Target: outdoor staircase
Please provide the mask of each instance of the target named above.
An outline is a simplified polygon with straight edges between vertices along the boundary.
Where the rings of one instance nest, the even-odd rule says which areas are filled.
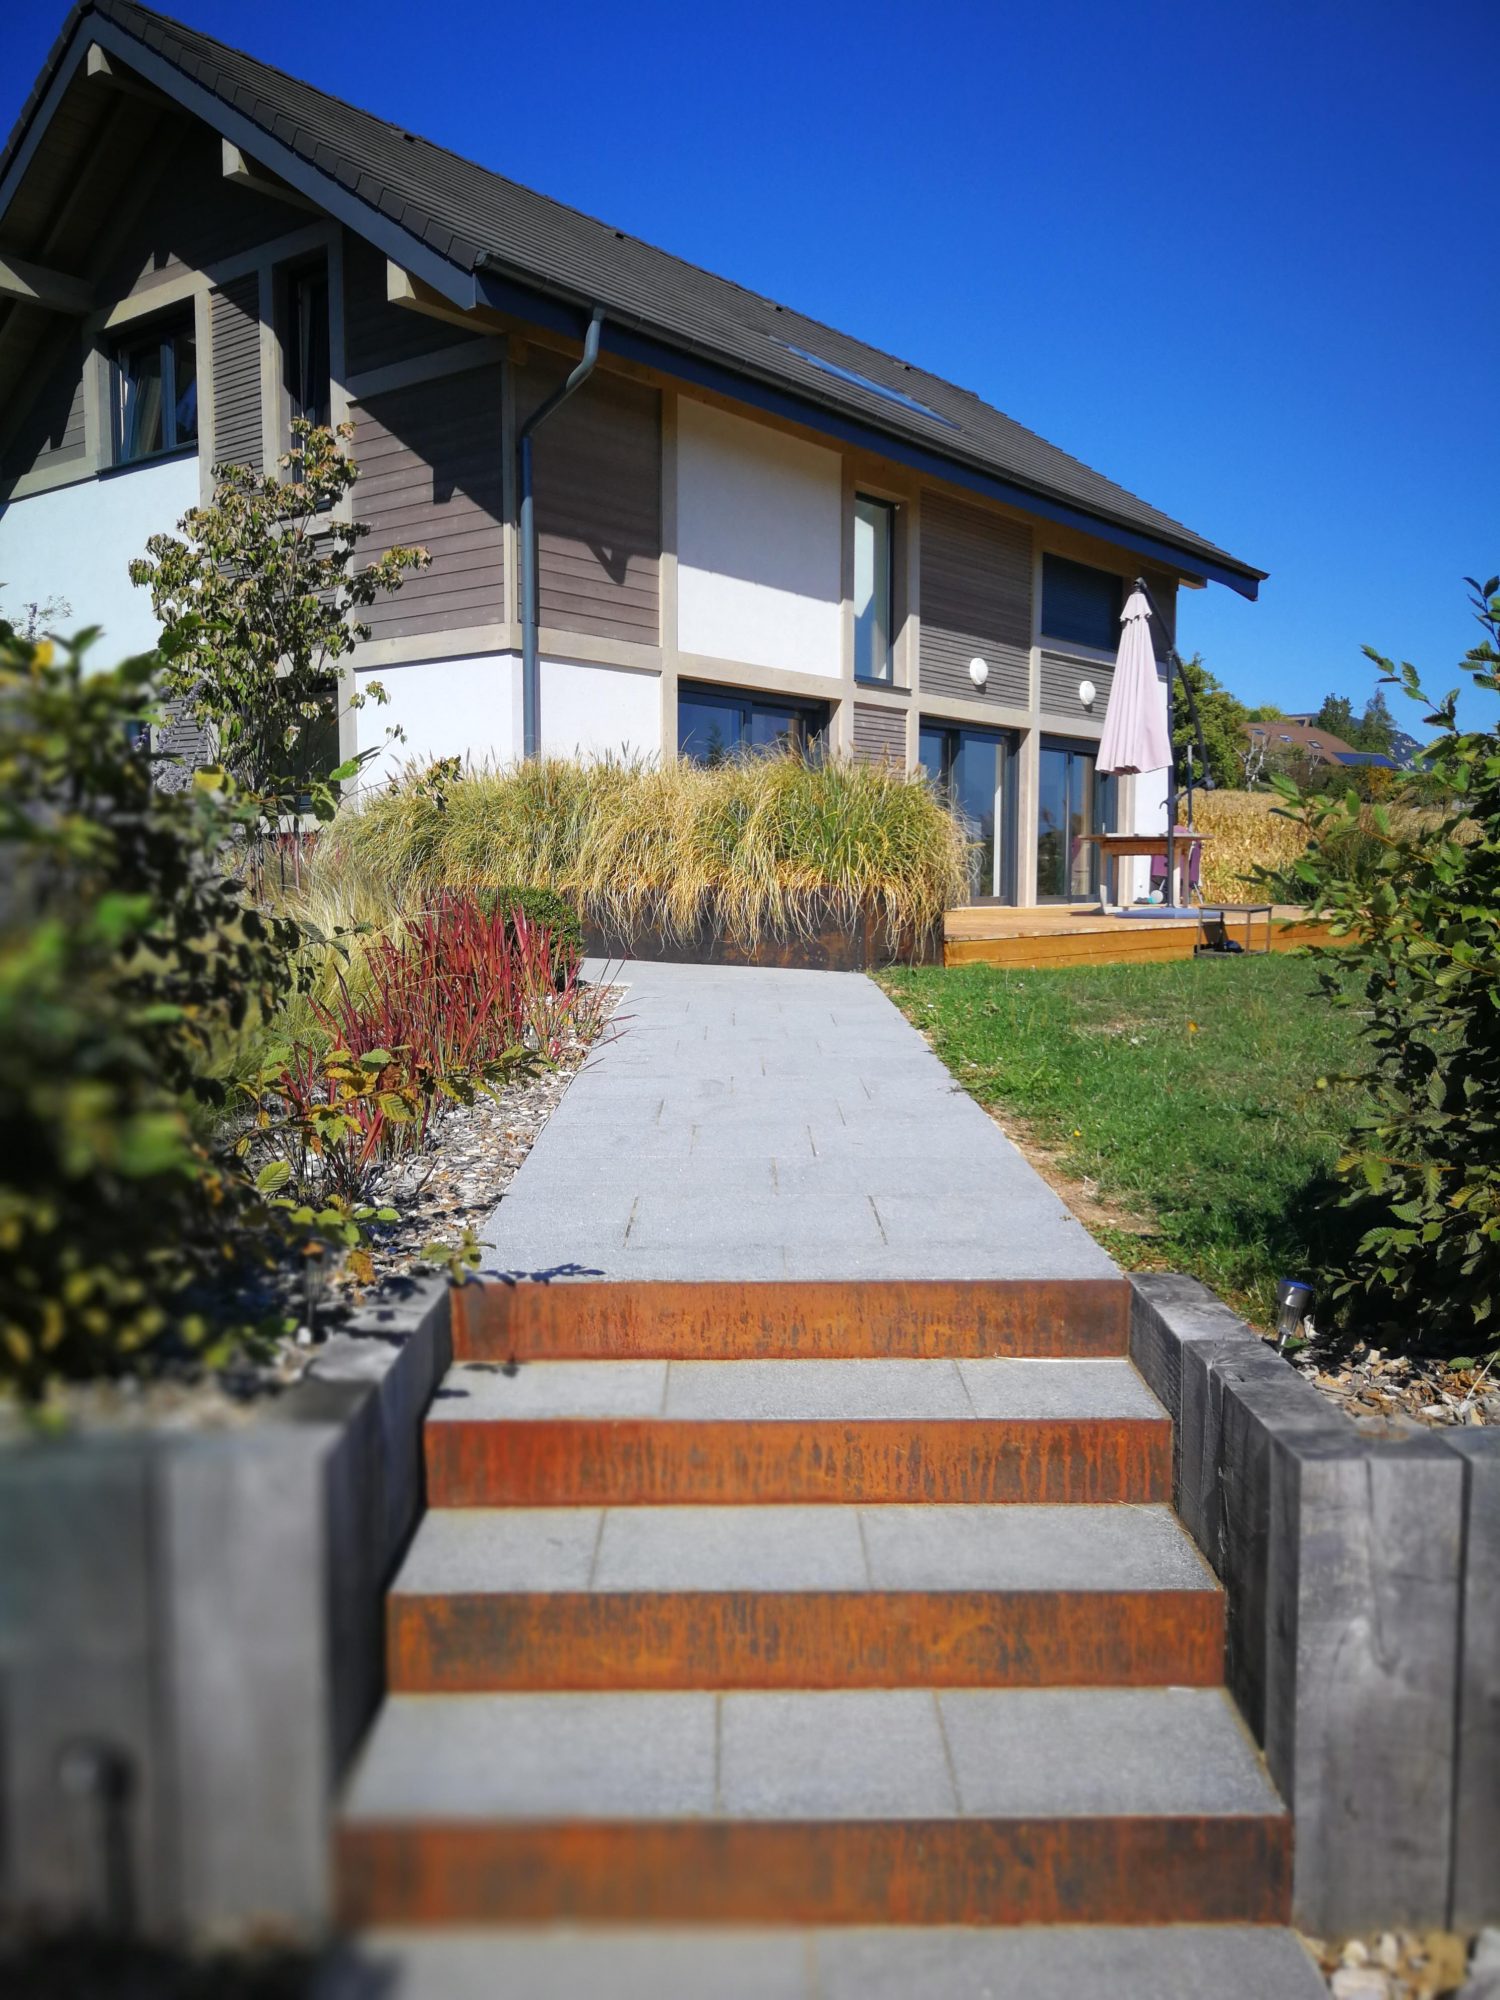
[[[1106,1281],[993,1284],[483,1286],[459,1293],[454,1364],[427,1419],[427,1513],[388,1599],[388,1696],[344,1798],[335,1847],[342,1916],[353,1932],[404,1934],[414,1992],[813,1994],[870,1993],[1081,1992],[1319,1994],[1321,1987],[1287,1922],[1292,1827],[1223,1684],[1224,1597],[1171,1510],[1172,1426],[1126,1356],[1128,1288]],[[1114,1935],[1034,1926],[1233,1926]],[[557,1927],[466,1936],[473,1926]]]

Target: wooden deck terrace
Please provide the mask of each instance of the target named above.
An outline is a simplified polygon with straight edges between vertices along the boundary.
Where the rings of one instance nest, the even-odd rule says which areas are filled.
[[[1017,908],[977,904],[948,910],[944,920],[943,964],[950,966],[984,963],[1022,970],[1081,964],[1136,963],[1190,958],[1204,939],[1203,926],[1183,918],[1128,917],[1110,914],[1097,904]],[[1295,906],[1274,906],[1270,924],[1270,949],[1281,952],[1330,942],[1329,927]],[[1265,950],[1266,916],[1231,914],[1226,919],[1227,936],[1250,952]]]

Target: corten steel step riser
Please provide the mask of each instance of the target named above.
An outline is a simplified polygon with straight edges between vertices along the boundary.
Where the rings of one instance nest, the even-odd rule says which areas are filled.
[[[635,1922],[857,1924],[1285,1923],[1289,1913],[1292,1845],[1286,1820],[1259,1816],[1139,1817],[802,1822],[563,1822],[345,1826],[337,1838],[342,1922],[347,1926],[568,1922]]]
[[[1158,1502],[1171,1499],[1171,1421],[1108,1416],[1092,1418],[865,1420],[858,1421],[589,1419],[428,1422],[425,1431],[427,1494],[431,1506],[934,1502],[960,1504]]]
[[[752,1689],[924,1686],[1216,1686],[1223,1680],[1225,1603],[1217,1591],[1131,1591],[887,1591],[519,1593],[396,1595],[387,1602],[388,1681],[397,1692],[734,1688]]]
[[[596,1359],[722,1360],[899,1357],[934,1359],[1007,1356],[1081,1359],[1125,1356],[1128,1347],[1129,1289],[1123,1279],[1067,1280],[757,1283],[620,1282],[604,1285],[479,1283],[454,1292],[454,1359],[461,1361]]]

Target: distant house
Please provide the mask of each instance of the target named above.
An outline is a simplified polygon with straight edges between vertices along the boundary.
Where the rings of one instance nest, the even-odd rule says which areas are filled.
[[[792,740],[932,774],[950,787],[981,833],[973,893],[1021,903],[1089,895],[1098,881],[1090,830],[1162,825],[1161,786],[1103,783],[1094,772],[1125,589],[1143,575],[1171,632],[1180,588],[1220,584],[1253,599],[1264,574],[955,386],[505,179],[128,0],[88,0],[71,11],[0,160],[0,574],[16,602],[60,595],[120,653],[153,642],[148,600],[125,581],[125,562],[211,490],[215,462],[274,466],[295,415],[352,423],[361,478],[352,503],[380,546],[424,543],[432,568],[376,608],[351,672],[382,677],[393,706],[343,714],[344,752],[400,722],[407,756],[511,760],[533,739],[544,752],[698,757]],[[597,368],[535,435],[539,675],[524,676],[517,444],[522,426],[579,361],[592,319],[601,321]]]
[[[1309,717],[1283,717],[1272,720],[1249,722],[1243,725],[1244,733],[1252,746],[1265,748],[1273,762],[1278,752],[1288,759],[1304,758],[1313,765],[1364,766],[1395,770],[1400,768],[1394,758],[1384,754],[1358,750],[1330,732],[1321,728]]]

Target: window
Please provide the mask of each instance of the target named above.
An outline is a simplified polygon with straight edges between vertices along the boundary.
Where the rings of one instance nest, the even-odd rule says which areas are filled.
[[[1119,575],[1048,553],[1043,559],[1042,630],[1044,639],[1114,653],[1119,647],[1124,581]]]
[[[284,377],[290,418],[303,419],[316,426],[328,426],[331,415],[330,370],[329,291],[326,262],[294,269],[287,277],[285,297],[285,321],[282,340]]]
[[[922,718],[919,736],[919,762],[926,775],[967,823],[969,834],[969,901],[1015,901],[1015,788],[1013,777],[1017,738],[1013,733],[973,729]]]
[[[858,494],[854,501],[853,594],[854,616],[854,671],[857,679],[885,683],[893,680],[893,566],[895,509],[890,503]]]
[[[1038,804],[1037,890],[1039,901],[1085,901],[1098,896],[1100,886],[1100,849],[1088,836],[1107,829],[1113,819],[1116,803],[1114,778],[1097,776],[1094,749],[1066,743],[1044,742],[1040,753]]]
[[[712,767],[744,754],[793,750],[807,756],[820,752],[826,739],[828,712],[825,704],[808,703],[685,681],[678,688],[678,752],[683,759]]]
[[[777,340],[776,344],[801,360],[829,375],[952,428],[960,428],[956,422],[901,391],[850,368],[840,365],[801,347]]]
[[[138,333],[121,342],[114,351],[112,381],[115,464],[127,464],[196,444],[198,433],[196,346],[193,321],[191,316],[155,323],[149,332]]]

